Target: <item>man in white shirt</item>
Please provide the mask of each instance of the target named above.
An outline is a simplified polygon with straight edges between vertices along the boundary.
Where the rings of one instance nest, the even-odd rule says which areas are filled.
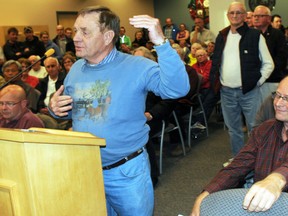
[[[191,44],[196,43],[200,43],[203,47],[207,47],[207,46],[209,42],[213,42],[215,41],[215,37],[213,33],[209,30],[205,28],[204,27],[204,21],[202,18],[198,17],[196,17],[194,21],[195,26],[194,31],[191,32],[190,36],[190,40]]]
[[[253,127],[256,113],[260,104],[260,92],[259,88],[271,74],[274,68],[274,64],[266,44],[265,39],[258,30],[249,28],[245,22],[246,14],[245,6],[239,2],[234,2],[230,4],[227,16],[230,22],[229,26],[219,32],[216,41],[210,78],[211,85],[217,90],[217,79],[220,74],[221,91],[220,89],[222,110],[225,123],[229,130],[230,140],[232,149],[233,157],[237,154],[244,145],[244,135],[242,131],[242,112],[244,115],[249,132]]]

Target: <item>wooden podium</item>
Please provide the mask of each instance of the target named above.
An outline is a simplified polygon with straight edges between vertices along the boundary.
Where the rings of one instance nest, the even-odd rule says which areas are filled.
[[[106,209],[104,188],[100,152],[100,146],[105,146],[105,140],[96,137],[88,133],[58,130],[32,128],[28,130],[0,129],[0,216],[70,216],[74,215],[81,216],[101,216],[106,215]]]

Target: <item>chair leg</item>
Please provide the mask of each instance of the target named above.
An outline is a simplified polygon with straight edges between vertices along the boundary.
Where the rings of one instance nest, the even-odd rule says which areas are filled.
[[[179,122],[175,112],[173,110],[173,115],[176,123],[180,138],[183,152],[184,157],[186,154],[185,145],[184,141],[183,136]]]
[[[189,121],[188,125],[189,123],[188,128],[188,145],[190,149],[191,147],[191,134],[192,120],[193,108],[191,105],[190,110],[189,117]]]
[[[161,176],[162,173],[162,169],[163,153],[163,149],[164,139],[165,129],[166,125],[164,120],[162,120],[162,129],[161,133],[160,146],[159,161],[159,172]]]
[[[206,135],[208,138],[209,134],[208,124],[207,120],[203,105],[202,101],[200,97],[200,96],[199,94],[198,98],[202,112],[202,114],[203,116],[206,129]]]

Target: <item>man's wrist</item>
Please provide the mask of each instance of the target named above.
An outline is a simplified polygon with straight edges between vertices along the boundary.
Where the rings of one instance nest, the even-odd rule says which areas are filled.
[[[170,41],[166,38],[163,38],[165,39],[161,42],[154,45],[155,46],[159,46],[163,45],[168,42]]]

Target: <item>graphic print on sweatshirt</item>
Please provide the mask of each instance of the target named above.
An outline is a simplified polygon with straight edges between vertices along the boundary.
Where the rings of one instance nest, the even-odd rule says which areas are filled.
[[[104,122],[107,115],[107,111],[111,102],[111,92],[109,89],[110,85],[110,81],[97,80],[93,83],[77,83],[75,86],[75,96],[73,104],[73,113],[74,119],[77,119],[79,121],[88,119],[94,123],[98,123]]]

